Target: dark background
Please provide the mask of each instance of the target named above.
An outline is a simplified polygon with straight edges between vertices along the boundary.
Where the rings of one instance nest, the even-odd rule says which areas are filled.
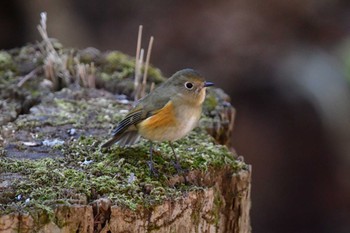
[[[233,148],[253,166],[252,207],[251,211],[253,232],[262,233],[273,233],[350,232],[350,94],[349,89],[350,67],[350,0],[284,0],[182,1],[160,0],[149,1],[131,0],[114,1],[70,0],[34,1],[1,1],[0,12],[0,49],[8,49],[40,40],[36,27],[40,19],[39,12],[48,11],[48,36],[56,38],[66,47],[95,47],[102,51],[109,50],[118,50],[134,56],[138,27],[141,23],[144,27],[143,47],[147,48],[149,36],[153,35],[155,39],[152,52],[151,63],[160,68],[165,76],[169,76],[180,68],[191,67],[197,69],[229,94],[238,112],[232,142]]]

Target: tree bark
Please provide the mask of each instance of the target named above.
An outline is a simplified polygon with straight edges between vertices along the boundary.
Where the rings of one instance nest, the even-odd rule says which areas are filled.
[[[184,193],[181,198],[174,200],[168,200],[161,204],[153,206],[149,208],[141,207],[134,211],[114,205],[107,199],[100,199],[89,205],[79,205],[59,206],[55,209],[54,218],[48,221],[48,217],[43,213],[34,217],[27,214],[16,213],[5,215],[0,217],[0,231],[5,233],[20,232],[60,232],[64,233],[73,232],[100,232],[104,233],[113,232],[155,232],[159,233],[174,232],[223,232],[246,233],[251,232],[249,212],[250,210],[251,171],[249,166],[248,170],[243,170],[235,174],[228,168],[212,170],[205,173],[198,171],[192,171],[186,177],[189,182],[198,185],[203,186],[203,189]],[[178,182],[182,177],[175,177],[168,182]]]

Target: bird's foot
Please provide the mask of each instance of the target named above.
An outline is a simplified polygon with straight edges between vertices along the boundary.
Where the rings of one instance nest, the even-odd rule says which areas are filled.
[[[188,169],[183,169],[178,161],[171,161],[171,163],[174,167],[176,170],[178,175],[183,174],[188,172]]]
[[[147,163],[149,167],[151,176],[158,177],[159,177],[159,174],[157,170],[154,166],[154,164],[152,160],[148,161],[147,162]]]
[[[186,174],[187,174],[189,170],[187,169],[183,169],[178,161],[173,161],[171,162],[175,169],[176,169],[177,173],[177,175],[181,176],[182,174],[184,181],[185,182],[183,183],[188,184],[188,179],[187,181]]]

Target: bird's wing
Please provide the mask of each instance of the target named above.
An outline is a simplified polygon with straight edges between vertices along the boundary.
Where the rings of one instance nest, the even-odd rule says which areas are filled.
[[[165,92],[160,88],[156,88],[152,93],[139,100],[135,108],[130,111],[123,120],[119,122],[117,126],[113,129],[112,133],[113,137],[108,141],[101,146],[104,147],[109,147],[115,143],[119,143],[121,146],[133,144],[138,140],[139,136],[137,130],[136,125],[145,119],[155,114],[159,111],[170,101],[174,91],[169,91]]]
[[[123,120],[119,122],[117,126],[113,129],[112,134],[114,136],[118,134],[122,133],[126,130],[131,126],[135,125],[144,119],[143,115],[143,110],[141,106],[137,106],[139,107],[135,107],[131,112],[130,111],[127,115]]]
[[[142,121],[143,120],[155,114],[161,109],[169,102],[170,98],[163,98],[162,101],[154,101],[150,100],[147,105],[144,104],[145,100],[140,100],[140,101],[136,106],[136,107],[129,112],[123,120],[119,122],[117,126],[113,129],[112,134],[114,136],[124,132],[129,129],[129,127],[136,125]]]

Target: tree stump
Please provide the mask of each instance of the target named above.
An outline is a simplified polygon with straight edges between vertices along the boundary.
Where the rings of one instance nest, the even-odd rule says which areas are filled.
[[[233,124],[234,110],[228,103],[228,97],[220,90],[214,90],[209,94],[203,111],[205,115],[201,122],[201,126],[185,138],[174,143],[182,165],[187,171],[183,174],[178,174],[172,165],[171,148],[164,144],[159,144],[154,156],[155,165],[160,174],[159,178],[151,176],[147,164],[149,146],[145,140],[130,148],[117,148],[103,151],[98,147],[108,136],[108,130],[125,115],[132,103],[122,94],[131,95],[133,79],[133,59],[118,52],[101,53],[96,50],[66,50],[56,45],[59,54],[68,56],[65,73],[71,80],[71,84],[58,75],[63,73],[56,66],[44,67],[41,61],[46,59],[37,46],[29,45],[18,50],[4,51],[0,52],[0,89],[0,120],[1,124],[0,141],[0,232],[183,232],[251,232],[249,215],[250,201],[251,169],[223,144],[227,143]],[[77,60],[83,64],[94,64],[95,73],[87,72],[90,81],[92,75],[98,89],[80,87],[74,64],[68,62]],[[149,72],[149,81],[157,84],[164,79],[156,68],[150,67]],[[214,136],[216,140],[206,132]]]
[[[192,191],[185,193],[180,197],[173,200],[167,200],[160,204],[147,208],[139,208],[132,210],[115,205],[113,205],[109,199],[99,199],[88,205],[60,205],[55,208],[52,220],[48,221],[45,213],[41,213],[34,217],[26,213],[11,213],[0,217],[0,228],[1,232],[101,232],[165,232],[241,232],[239,233],[251,232],[249,215],[250,205],[250,170],[244,171],[234,174],[228,169],[224,169],[219,171],[214,171],[203,174],[196,172],[192,172],[186,177],[193,180],[189,182],[198,182],[207,187],[197,191]]]

